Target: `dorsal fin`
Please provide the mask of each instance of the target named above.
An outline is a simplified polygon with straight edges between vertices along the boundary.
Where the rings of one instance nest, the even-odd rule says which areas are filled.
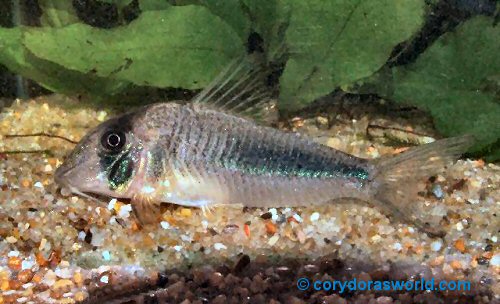
[[[234,60],[227,66],[223,70],[210,84],[192,99],[193,104],[198,105],[244,117],[249,117],[258,121],[268,120],[272,117],[275,105],[272,101],[272,90],[267,84],[268,69],[265,64],[254,55],[247,55]]]

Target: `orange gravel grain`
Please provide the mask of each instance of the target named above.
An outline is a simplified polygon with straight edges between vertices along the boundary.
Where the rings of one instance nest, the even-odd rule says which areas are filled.
[[[462,253],[464,253],[466,251],[465,244],[463,239],[459,239],[454,242],[454,247]]]
[[[275,234],[277,232],[277,228],[276,225],[275,225],[271,222],[267,222],[265,225],[266,229],[266,232],[271,235]]]

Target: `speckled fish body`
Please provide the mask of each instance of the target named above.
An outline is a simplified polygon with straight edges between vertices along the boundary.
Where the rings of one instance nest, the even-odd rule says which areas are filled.
[[[156,201],[164,201],[189,206],[200,206],[216,204],[242,204],[246,206],[293,206],[319,204],[340,197],[352,197],[364,192],[373,168],[366,161],[319,144],[299,135],[257,125],[251,121],[223,113],[190,105],[156,104],[135,113],[125,123],[127,129],[135,130],[130,136],[140,139],[140,148],[134,153],[127,152],[121,161],[108,168],[106,161],[100,170],[114,173],[108,178],[117,189],[123,186],[123,195],[130,198],[140,193]],[[134,163],[132,171],[121,165],[125,161]]]
[[[239,100],[241,94],[233,87],[222,89],[227,82],[223,80],[222,84],[206,89],[191,103],[184,105],[173,103],[162,103],[150,105],[104,122],[86,135],[56,172],[56,182],[78,194],[93,193],[121,198],[131,198],[136,214],[149,213],[146,207],[166,202],[187,206],[204,207],[221,204],[239,204],[250,207],[266,207],[305,206],[329,203],[339,198],[352,198],[369,202],[397,217],[412,222],[424,230],[425,225],[414,217],[413,203],[423,179],[437,172],[445,165],[459,156],[471,143],[471,137],[452,138],[413,148],[395,157],[389,157],[370,161],[353,156],[315,142],[304,136],[263,126],[251,120],[205,105],[203,101],[215,99],[214,106],[222,101],[226,105]],[[238,84],[246,84],[241,92],[248,92],[255,88],[252,74],[248,72]],[[258,99],[261,95],[252,93],[245,101]]]

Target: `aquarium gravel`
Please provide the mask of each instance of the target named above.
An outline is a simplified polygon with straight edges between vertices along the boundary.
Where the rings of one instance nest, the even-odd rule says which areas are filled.
[[[37,153],[0,153],[0,303],[73,303],[82,301],[142,303],[153,297],[161,303],[304,303],[308,301],[316,303],[377,303],[448,302],[457,299],[462,302],[491,303],[500,300],[500,251],[498,246],[500,199],[500,166],[475,159],[460,160],[429,181],[427,189],[418,203],[424,212],[430,213],[447,233],[444,238],[431,238],[410,225],[391,220],[377,209],[348,201],[327,206],[304,208],[256,208],[218,207],[205,214],[199,209],[168,205],[162,206],[162,220],[155,225],[143,227],[136,221],[129,202],[102,197],[97,201],[69,194],[57,188],[53,180],[53,173],[74,145],[59,138],[37,137],[6,138],[8,134],[48,133],[77,141],[92,127],[112,116],[112,111],[97,111],[79,106],[77,101],[55,95],[28,101],[18,101],[0,113],[0,151],[33,151]],[[279,126],[305,133],[334,148],[362,157],[374,158],[404,150],[404,146],[395,148],[373,139],[374,134],[367,132],[368,125],[384,125],[384,115],[356,111],[354,105],[351,112],[339,114],[325,113],[306,118],[297,116]],[[452,280],[470,280],[473,289],[466,292],[383,293],[361,292],[342,294],[328,292],[298,291],[295,280],[302,276],[313,278],[415,279],[419,277]],[[419,121],[399,118],[392,123],[411,134],[428,134],[417,138],[424,142],[433,140],[435,133]]]

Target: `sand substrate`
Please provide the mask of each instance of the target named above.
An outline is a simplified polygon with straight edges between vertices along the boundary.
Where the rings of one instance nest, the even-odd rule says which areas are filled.
[[[154,226],[140,227],[128,202],[104,197],[97,202],[61,191],[53,182],[53,173],[74,145],[61,139],[42,137],[6,138],[7,134],[49,133],[78,141],[91,127],[113,116],[112,110],[85,109],[75,101],[58,96],[51,96],[28,101],[17,101],[0,113],[0,151],[46,151],[34,153],[0,153],[0,303],[73,303],[82,301],[104,303],[306,303],[448,303],[492,303],[500,299],[500,252],[498,246],[500,202],[500,167],[480,160],[468,159],[460,160],[430,180],[417,203],[424,217],[438,224],[447,234],[441,238],[431,238],[411,225],[386,217],[380,210],[346,200],[332,205],[301,208],[268,208],[216,207],[211,214],[203,214],[201,210],[167,205],[162,210],[162,219]],[[348,112],[319,113],[313,117],[296,117],[279,126],[305,133],[332,147],[362,157],[373,158],[400,152],[406,148],[386,145],[401,136],[422,142],[432,141],[436,135],[425,119],[387,118],[386,114],[363,105],[353,105]],[[331,291],[298,290],[296,284],[299,277],[324,280],[341,279],[377,280],[402,279],[469,280],[472,285],[471,291],[379,292],[357,291],[342,293]],[[399,127],[410,133],[375,127],[368,125]]]

